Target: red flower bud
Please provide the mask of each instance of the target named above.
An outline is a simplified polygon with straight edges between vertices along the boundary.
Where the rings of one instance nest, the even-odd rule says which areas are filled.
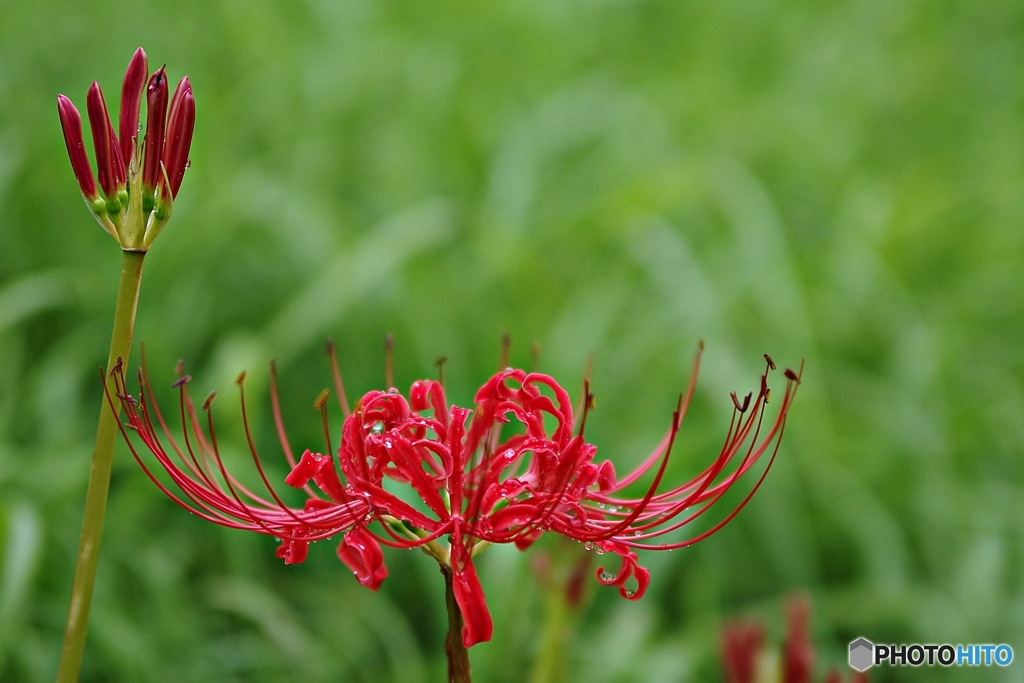
[[[160,166],[164,145],[164,140],[168,102],[168,88],[166,75],[162,67],[150,77],[147,92],[147,103],[148,107],[145,158],[143,170],[143,185],[147,194],[151,194],[154,188],[158,185],[161,178]]]
[[[109,129],[108,134],[114,150],[113,159],[114,178],[115,184],[118,189],[123,189],[127,181],[126,162],[121,155],[121,151],[116,132],[108,118],[108,125]]]
[[[176,196],[188,164],[188,157],[195,121],[195,105],[190,84],[186,76],[179,83],[172,97],[163,157],[172,196]]]
[[[84,146],[81,117],[77,109],[68,98],[63,95],[58,95],[58,110],[63,133],[72,167],[82,194],[91,201],[98,198],[98,194],[95,179]]]
[[[87,101],[87,106],[95,149],[99,186],[109,200],[117,196],[118,164],[120,157],[120,149],[116,144],[103,95],[99,85],[94,81],[88,92]]]
[[[135,146],[133,141],[138,135],[138,127],[140,112],[141,95],[148,75],[148,62],[144,51],[140,46],[133,55],[126,72],[122,88],[119,123],[120,129],[119,139],[122,159],[125,164],[130,164]]]

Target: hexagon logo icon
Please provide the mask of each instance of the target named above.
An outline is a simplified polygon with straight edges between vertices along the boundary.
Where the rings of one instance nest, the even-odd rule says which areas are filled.
[[[873,643],[860,636],[859,638],[851,642],[849,646],[849,666],[862,673],[873,665]]]

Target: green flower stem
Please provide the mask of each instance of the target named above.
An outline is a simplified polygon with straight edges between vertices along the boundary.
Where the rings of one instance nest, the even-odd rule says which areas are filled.
[[[559,538],[557,543],[548,546],[546,568],[538,571],[538,580],[543,594],[544,623],[541,633],[538,651],[528,683],[558,683],[569,679],[569,655],[580,615],[589,598],[589,578],[593,555],[583,550],[579,545],[564,538]]]
[[[548,589],[545,596],[545,616],[539,652],[535,661],[529,683],[555,683],[568,679],[568,667],[567,656],[571,640],[575,629],[576,611],[565,597],[565,591]]]
[[[95,579],[117,432],[118,415],[111,410],[104,396],[101,407],[88,487],[84,516],[69,609],[56,683],[76,683],[79,678],[85,644],[88,619]],[[106,371],[106,386],[111,395],[115,395],[114,380],[110,373],[119,358],[127,362],[134,325],[145,251],[125,251],[123,255],[110,349]]]
[[[454,595],[453,584],[453,569],[448,566],[442,566],[441,570],[445,580],[447,613],[448,611],[449,630],[445,643],[445,647],[448,660],[448,683],[471,683],[470,664],[468,650],[463,644],[462,635],[463,619]]]

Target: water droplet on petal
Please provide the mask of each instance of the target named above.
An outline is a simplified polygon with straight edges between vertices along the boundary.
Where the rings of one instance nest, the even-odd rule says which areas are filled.
[[[608,572],[602,570],[600,577],[601,580],[605,582],[609,582],[613,580],[614,576]]]
[[[595,547],[593,543],[588,541],[584,545],[585,550],[590,551],[594,549]]]
[[[641,530],[637,530],[632,534],[635,536],[640,536],[642,535],[642,531]]]
[[[624,591],[625,597],[630,598],[634,597],[636,593],[635,590],[627,589]]]

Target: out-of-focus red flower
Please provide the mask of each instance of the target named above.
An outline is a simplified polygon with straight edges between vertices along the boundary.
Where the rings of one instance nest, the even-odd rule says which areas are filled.
[[[783,649],[783,683],[811,683],[814,663],[814,648],[809,636],[810,601],[805,595],[791,600],[787,608],[788,616],[787,636]]]
[[[808,683],[812,683],[815,656],[815,652],[809,629],[811,602],[807,596],[799,596],[791,599],[787,605],[787,634],[783,645],[780,666],[776,672],[766,673],[762,670],[759,678],[758,663],[764,643],[764,629],[759,623],[749,619],[744,619],[729,623],[722,630],[722,663],[727,683]],[[823,683],[842,683],[843,679],[838,669],[829,669]],[[869,683],[868,673],[852,671],[849,683]]]
[[[764,627],[758,622],[751,620],[741,620],[726,625],[723,630],[722,647],[723,664],[727,683],[756,683],[758,664],[764,640]]]
[[[129,398],[123,388],[120,395],[129,423],[184,495],[179,497],[142,466],[168,495],[193,512],[219,524],[256,531],[281,538],[280,556],[288,563],[302,562],[309,542],[344,533],[338,554],[363,584],[375,590],[387,574],[379,544],[401,548],[422,548],[452,570],[454,595],[464,619],[463,642],[467,646],[490,639],[493,626],[472,558],[491,543],[514,543],[523,550],[545,532],[555,532],[584,544],[598,554],[613,553],[621,559],[619,571],[596,570],[599,583],[617,587],[625,598],[640,599],[649,584],[649,571],[638,564],[637,550],[682,548],[707,537],[733,518],[757,490],[775,456],[799,381],[798,373],[786,369],[787,384],[774,419],[765,421],[771,359],[755,399],[735,400],[732,422],[719,455],[693,480],[666,488],[662,483],[672,448],[695,386],[699,354],[689,388],[681,397],[667,433],[658,446],[629,476],[618,477],[611,462],[595,460],[598,449],[584,438],[589,389],[578,425],[568,393],[549,375],[509,368],[495,375],[478,390],[473,410],[449,404],[440,381],[415,381],[406,398],[395,389],[365,393],[345,419],[337,456],[306,451],[296,461],[285,437],[272,381],[272,405],[284,454],[292,468],[285,483],[305,491],[310,500],[299,510],[286,505],[270,485],[250,437],[253,459],[268,494],[248,490],[223,467],[214,439],[212,417],[205,437],[184,377],[179,382],[185,439],[182,447],[170,435],[142,372],[139,400]],[[682,528],[707,511],[764,456],[769,463],[737,506],[707,530],[686,537]],[[626,491],[648,474],[652,475],[643,492],[630,495]],[[408,495],[397,494],[395,484],[407,486]],[[681,533],[661,541],[659,537],[677,531]]]
[[[96,158],[97,176],[94,176],[85,151],[80,115],[71,101],[63,95],[58,95],[58,112],[72,168],[86,203],[101,226],[125,248],[145,251],[165,224],[185,171],[195,122],[195,103],[187,76],[179,83],[168,117],[167,110],[167,86],[163,68],[154,73],[149,83],[146,137],[141,139],[139,132],[141,99],[148,75],[147,57],[141,46],[133,55],[123,80],[118,131],[112,125],[103,93],[95,80],[88,91],[87,106]],[[144,165],[140,150],[142,146],[147,146]],[[132,192],[132,185],[139,185],[138,191]]]

